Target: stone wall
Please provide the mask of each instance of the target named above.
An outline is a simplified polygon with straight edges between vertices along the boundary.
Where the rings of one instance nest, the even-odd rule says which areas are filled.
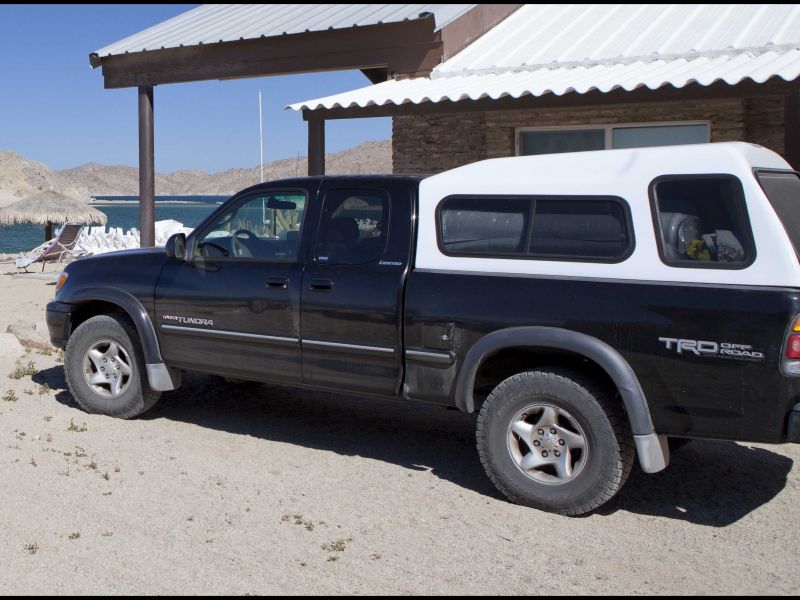
[[[709,121],[711,141],[750,141],[784,154],[784,96],[763,97],[614,105],[593,107],[558,109],[549,108],[459,113],[427,116],[399,116],[393,118],[393,167],[395,173],[435,173],[482,159],[515,155],[515,130],[520,127],[563,126],[681,121]]]

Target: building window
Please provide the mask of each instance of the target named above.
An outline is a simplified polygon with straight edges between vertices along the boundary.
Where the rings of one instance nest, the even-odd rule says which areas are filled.
[[[702,143],[709,143],[709,124],[705,122],[691,122],[687,123],[604,125],[594,126],[523,128],[517,129],[517,155],[535,155],[555,153],[610,149],[633,148]]]

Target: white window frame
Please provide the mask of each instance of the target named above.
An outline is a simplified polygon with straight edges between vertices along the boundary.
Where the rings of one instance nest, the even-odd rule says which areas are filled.
[[[692,121],[668,121],[650,122],[576,125],[560,126],[556,125],[552,126],[520,127],[515,129],[515,156],[521,156],[521,146],[522,134],[532,132],[565,131],[604,130],[605,134],[604,141],[604,150],[612,149],[613,137],[613,129],[648,127],[660,127],[702,125],[706,126],[706,143],[710,143],[710,138],[711,124],[709,120],[694,120]]]

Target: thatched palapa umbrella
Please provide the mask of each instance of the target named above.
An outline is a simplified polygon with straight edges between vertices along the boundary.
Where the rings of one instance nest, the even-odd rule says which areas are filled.
[[[0,209],[0,226],[7,226],[19,224],[40,224],[45,225],[45,241],[53,238],[53,224],[73,223],[106,225],[107,216],[102,212],[82,202],[75,200],[57,192],[50,190],[33,195]]]

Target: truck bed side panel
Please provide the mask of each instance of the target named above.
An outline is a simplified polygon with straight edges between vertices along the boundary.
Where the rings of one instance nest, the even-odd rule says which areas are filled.
[[[419,350],[424,358],[408,362],[405,394],[410,398],[453,405],[456,378],[465,355],[481,336],[500,329],[523,326],[546,326],[563,328],[591,335],[618,349],[635,371],[647,399],[656,431],[660,434],[777,442],[784,436],[786,415],[800,399],[800,379],[787,377],[780,372],[780,358],[786,330],[792,317],[800,312],[800,292],[790,289],[678,284],[493,274],[474,274],[414,270],[409,277],[406,295],[405,350]],[[451,349],[455,357],[454,364],[426,361],[424,355],[447,350],[448,344],[441,339],[452,331]]]

